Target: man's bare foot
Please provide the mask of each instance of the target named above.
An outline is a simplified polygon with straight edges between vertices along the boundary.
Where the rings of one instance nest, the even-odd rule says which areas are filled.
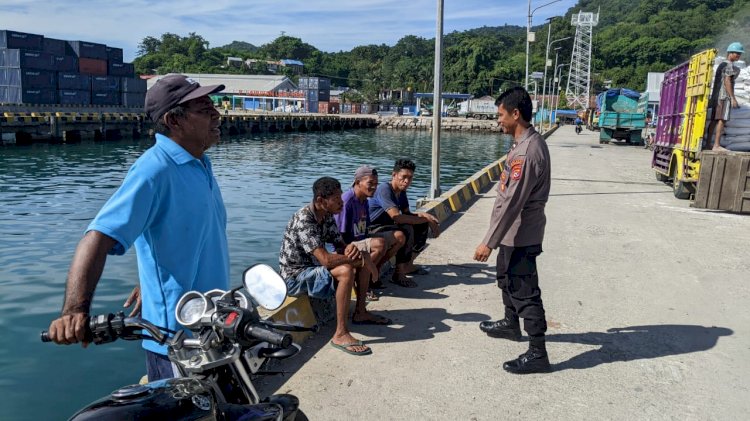
[[[348,332],[345,334],[332,337],[331,343],[336,347],[354,354],[359,354],[370,353],[371,349],[367,346],[363,344],[361,340],[355,338]]]
[[[725,148],[721,146],[713,146],[712,151],[721,152],[728,152],[728,149]]]

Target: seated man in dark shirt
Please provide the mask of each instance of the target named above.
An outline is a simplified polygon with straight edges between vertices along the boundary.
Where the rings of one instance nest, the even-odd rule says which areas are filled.
[[[334,347],[353,355],[366,355],[372,352],[362,341],[353,337],[347,327],[347,319],[352,288],[357,285],[357,299],[352,321],[356,324],[389,324],[390,320],[367,312],[365,305],[365,297],[369,279],[377,270],[368,253],[363,253],[353,244],[346,245],[333,219],[333,215],[339,213],[343,206],[341,187],[338,181],[329,177],[324,177],[317,180],[313,186],[314,197],[312,202],[295,213],[285,229],[279,257],[281,276],[285,279],[290,297],[306,294],[315,298],[327,298],[335,294],[336,306],[336,330],[330,343]],[[326,249],[326,244],[332,244],[337,251],[332,253]]]
[[[424,274],[424,270],[417,269],[412,262],[425,247],[429,229],[436,238],[440,233],[439,221],[433,216],[426,213],[412,213],[409,208],[409,202],[406,191],[411,184],[416,166],[413,161],[406,159],[398,159],[394,166],[391,180],[381,183],[378,187],[374,195],[369,201],[370,221],[370,232],[379,232],[397,230],[402,231],[406,237],[406,242],[396,255],[396,270],[391,281],[402,286],[412,288],[418,286],[413,280],[406,278],[405,274],[414,273]]]

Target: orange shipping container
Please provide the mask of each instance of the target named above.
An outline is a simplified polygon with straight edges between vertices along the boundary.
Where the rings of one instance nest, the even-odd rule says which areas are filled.
[[[102,76],[107,76],[107,61],[103,60],[87,58],[79,58],[79,72],[83,74]]]
[[[329,104],[330,103],[321,101],[318,106],[318,113],[324,114],[328,114],[329,106]]]

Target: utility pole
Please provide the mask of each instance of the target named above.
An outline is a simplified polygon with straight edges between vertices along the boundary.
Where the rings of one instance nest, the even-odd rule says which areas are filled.
[[[524,89],[528,89],[529,67],[530,43],[534,41],[531,40],[532,36],[531,27],[533,14],[539,9],[554,3],[561,1],[562,0],[554,0],[537,7],[532,10],[531,7],[531,0],[528,0],[528,14],[526,40],[526,47],[525,70],[525,76]]]
[[[441,97],[442,87],[442,46],[443,24],[443,8],[444,0],[437,0],[437,18],[435,44],[434,79],[433,106],[432,150],[431,161],[431,178],[430,199],[434,199],[440,196],[441,192],[440,185],[440,142],[442,103]]]
[[[544,70],[543,86],[542,95],[542,105],[544,106],[545,114],[549,114],[549,101],[545,107],[544,104],[545,104],[546,84],[547,70],[550,64],[548,59],[549,54],[551,35],[551,31],[552,21],[557,17],[553,16],[546,19],[548,22],[548,33],[546,49],[545,55]],[[540,130],[543,134],[544,128],[544,114],[542,116],[540,127]]]

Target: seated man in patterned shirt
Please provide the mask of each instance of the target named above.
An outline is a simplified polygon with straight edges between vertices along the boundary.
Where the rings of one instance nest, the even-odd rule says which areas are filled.
[[[281,275],[286,281],[290,296],[298,296],[306,294],[314,298],[327,298],[335,294],[336,308],[336,330],[330,343],[334,347],[352,355],[364,355],[371,354],[371,349],[352,336],[347,326],[347,319],[352,288],[356,285],[357,299],[352,321],[356,324],[366,323],[389,324],[390,320],[367,312],[365,298],[370,278],[379,276],[376,268],[368,253],[362,252],[353,244],[346,245],[332,216],[341,211],[343,206],[341,186],[337,180],[329,177],[322,177],[313,184],[313,202],[294,213],[285,230],[279,258]],[[326,244],[332,244],[336,252],[329,252],[326,248]]]

